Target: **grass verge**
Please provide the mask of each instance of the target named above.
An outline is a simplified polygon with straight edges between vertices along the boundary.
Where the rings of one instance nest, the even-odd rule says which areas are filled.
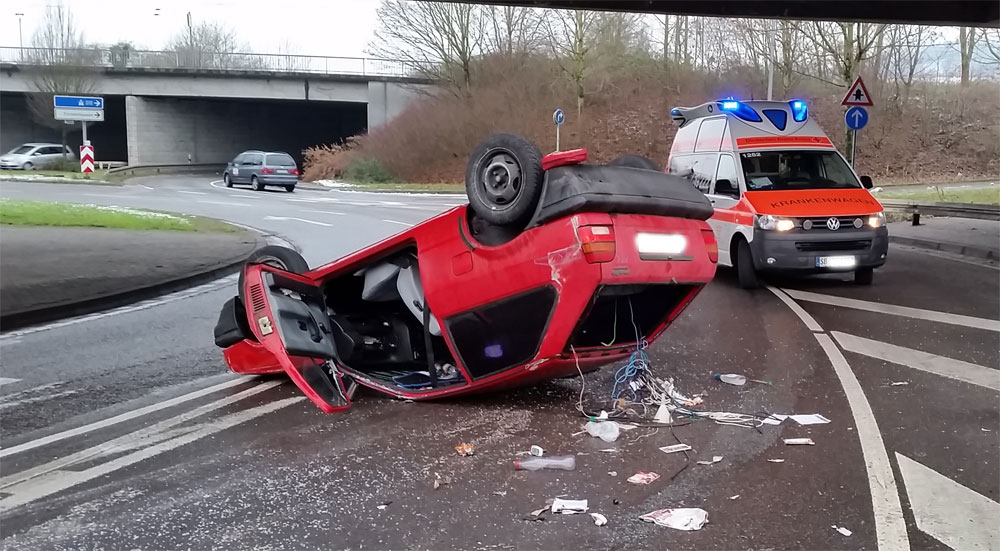
[[[205,231],[237,232],[242,229],[215,220],[192,216],[135,209],[125,207],[84,205],[0,199],[0,224],[7,225],[35,226],[93,227],[139,230]]]
[[[117,174],[108,174],[105,170],[87,174],[76,171],[42,170],[23,171],[5,170],[0,173],[0,180],[33,181],[48,183],[73,183],[103,185],[119,185],[125,178]]]
[[[465,190],[464,186],[460,184],[442,183],[414,183],[400,182],[378,183],[361,183],[348,181],[339,183],[340,185],[330,188],[356,191],[377,192],[446,193],[451,193],[464,194]],[[322,184],[314,183],[319,186]]]
[[[941,188],[918,190],[897,190],[887,189],[877,194],[878,198],[924,202],[941,202],[1000,205],[1000,187],[968,189],[956,188]]]

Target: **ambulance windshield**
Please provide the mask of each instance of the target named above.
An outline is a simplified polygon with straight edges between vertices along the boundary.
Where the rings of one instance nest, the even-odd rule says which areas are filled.
[[[862,188],[861,184],[842,158],[834,151],[758,151],[741,153],[741,160],[748,191],[824,189]]]

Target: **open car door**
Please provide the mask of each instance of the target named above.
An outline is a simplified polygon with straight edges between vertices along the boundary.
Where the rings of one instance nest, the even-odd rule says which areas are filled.
[[[262,264],[244,266],[244,293],[247,314],[251,328],[257,339],[278,361],[284,370],[307,397],[326,413],[341,411],[350,407],[349,393],[345,388],[342,375],[335,365],[337,355],[331,332],[331,324],[327,315],[322,290],[307,278]]]

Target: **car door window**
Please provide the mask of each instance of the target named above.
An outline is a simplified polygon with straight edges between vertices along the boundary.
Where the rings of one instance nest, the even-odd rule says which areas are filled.
[[[739,186],[739,178],[734,159],[729,155],[724,154],[719,157],[717,170],[713,184],[713,189],[712,193],[726,196],[736,198],[740,197]],[[727,180],[731,186],[728,190],[724,189],[716,189],[716,184],[721,180]]]
[[[261,166],[263,163],[263,155],[259,154],[250,155],[248,160],[252,166]]]

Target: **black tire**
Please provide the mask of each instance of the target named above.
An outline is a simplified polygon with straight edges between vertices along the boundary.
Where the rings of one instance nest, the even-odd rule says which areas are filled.
[[[496,134],[489,137],[478,145],[470,156],[466,173],[466,189],[470,204],[476,214],[490,224],[523,228],[534,213],[541,194],[543,178],[543,171],[541,167],[541,153],[535,144],[520,136],[509,134]]]
[[[873,282],[874,268],[860,268],[854,272],[854,282],[859,285],[871,285]]]
[[[34,170],[34,166],[32,162],[27,162],[22,165],[22,170],[28,171],[30,170]]]
[[[608,166],[619,166],[663,172],[663,170],[650,159],[646,157],[638,155],[626,154],[619,157],[608,163]]]
[[[252,176],[251,181],[252,186],[255,191],[264,191],[265,187],[266,186],[262,185],[256,175]]]
[[[233,187],[233,183],[229,174],[225,172],[223,180],[227,188],[231,188]]]
[[[269,245],[258,249],[252,253],[245,262],[245,265],[258,264],[266,264],[296,274],[302,274],[310,270],[305,259],[296,250],[286,247]],[[245,305],[244,288],[244,272],[241,268],[238,280],[238,295]]]
[[[295,186],[293,185],[292,185],[285,186],[285,188],[288,193],[290,193],[294,192],[295,188]]]
[[[740,239],[737,246],[736,265],[738,278],[740,286],[745,289],[755,289],[759,287],[759,279],[753,262],[752,253],[749,245],[745,240]]]

